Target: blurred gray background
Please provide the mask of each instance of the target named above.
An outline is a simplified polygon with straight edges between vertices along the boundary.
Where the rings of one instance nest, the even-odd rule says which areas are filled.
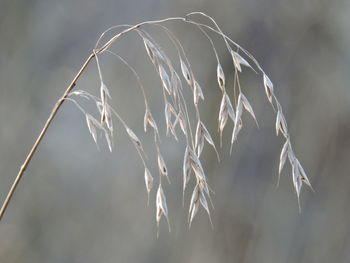
[[[185,208],[182,207],[182,169],[184,138],[178,143],[165,136],[165,127],[161,125],[163,154],[168,166],[171,185],[165,184],[172,232],[168,233],[165,221],[160,223],[160,238],[156,239],[155,206],[155,190],[152,194],[148,208],[143,176],[143,167],[125,133],[116,121],[116,149],[111,155],[103,141],[98,152],[87,129],[84,117],[72,103],[66,103],[61,109],[24,176],[0,225],[0,262],[260,262],[350,262],[350,120],[350,30],[350,2],[345,0],[269,1],[247,0],[126,1],[116,0],[54,0],[0,0],[0,197],[3,201],[19,169],[55,103],[91,51],[100,33],[108,27],[119,24],[134,24],[142,21],[182,15],[192,11],[202,11],[211,15],[228,35],[254,54],[274,83],[276,94],[284,108],[295,151],[311,180],[316,193],[303,186],[301,197],[302,214],[299,214],[289,166],[283,171],[280,186],[276,188],[279,154],[284,140],[274,134],[274,113],[266,98],[260,76],[247,72],[242,75],[242,85],[254,108],[260,125],[258,130],[249,116],[244,117],[244,127],[230,157],[228,145],[232,124],[228,125],[224,133],[224,146],[220,151],[222,160],[219,164],[212,149],[206,145],[202,158],[210,185],[214,191],[213,230],[202,208],[189,230],[186,222],[190,193],[186,193]],[[197,77],[204,90],[206,101],[201,106],[203,117],[217,144],[219,138],[216,132],[220,98],[216,80],[216,61],[208,42],[195,27],[178,22],[167,24],[182,41]],[[135,79],[121,63],[109,56],[102,56],[101,62],[106,81],[112,93],[113,104],[142,139],[149,154],[152,173],[158,179],[151,133],[143,133],[143,103]],[[163,105],[160,95],[161,84],[136,33],[119,40],[114,49],[139,71],[147,91],[157,122],[164,122]],[[98,95],[99,82],[96,65],[93,61],[76,86]],[[232,61],[219,37],[213,36],[230,85],[232,81]],[[173,48],[159,28],[146,27],[170,55],[175,55]]]

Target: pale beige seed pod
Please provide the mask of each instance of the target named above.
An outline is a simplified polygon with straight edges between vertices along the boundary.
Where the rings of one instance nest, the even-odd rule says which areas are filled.
[[[250,64],[238,53],[232,50],[231,49],[231,54],[235,68],[240,72],[242,72],[242,70],[241,65],[252,68]]]
[[[272,104],[272,98],[274,94],[273,85],[273,84],[269,78],[265,73],[263,76],[263,80],[266,94],[268,99],[271,104]]]
[[[156,202],[156,213],[157,231],[157,238],[159,235],[159,223],[162,216],[163,214],[167,220],[169,232],[171,232],[171,229],[169,220],[168,215],[168,211],[166,199],[164,192],[160,183],[157,191]]]
[[[191,224],[194,218],[198,211],[199,205],[199,189],[198,184],[197,184],[194,189],[192,194],[189,209],[189,226],[191,226]]]
[[[279,108],[277,113],[276,120],[276,134],[277,136],[280,130],[285,137],[289,136],[288,135],[288,132],[287,123],[283,114],[282,110],[280,109]]]
[[[192,84],[192,76],[188,68],[182,59],[180,57],[180,64],[182,73],[189,86],[192,86],[193,82]]]
[[[168,93],[170,96],[171,92],[171,84],[170,79],[168,75],[168,74],[162,65],[159,65],[159,74],[164,88]]]
[[[249,113],[253,118],[256,123],[257,126],[259,126],[255,115],[252,107],[250,103],[246,97],[243,93],[240,93],[238,100],[241,100],[244,107],[246,111],[250,112]]]
[[[204,99],[204,97],[203,92],[200,86],[196,80],[194,80],[194,84],[193,97],[194,105],[198,105],[199,99],[205,100]]]
[[[220,63],[218,63],[217,68],[217,80],[220,88],[223,92],[225,89],[225,77],[222,67]]]
[[[157,134],[158,132],[158,128],[156,123],[149,109],[146,109],[144,117],[144,130],[146,133],[147,129],[148,124],[149,125],[154,129]]]
[[[107,145],[108,143],[108,147],[109,149],[111,153],[113,149],[113,135],[109,130],[105,129],[104,130],[104,134],[106,139]]]
[[[109,91],[107,87],[103,81],[101,81],[100,91],[100,95],[102,104],[105,104],[106,102],[107,97],[111,99],[111,96]]]
[[[161,154],[159,152],[158,156],[157,161],[158,159],[158,166],[160,174],[164,175],[164,176],[168,177],[168,171],[164,160]]]
[[[155,62],[155,55],[154,53],[155,47],[151,41],[144,37],[143,39],[144,43],[147,53],[151,60],[154,65]]]
[[[137,149],[144,154],[144,152],[141,141],[139,139],[133,131],[128,127],[126,127],[126,130],[131,140]]]
[[[290,144],[289,139],[287,139],[282,148],[280,155],[279,169],[279,173],[280,175],[285,164],[287,156],[288,156],[288,152],[290,148]]]
[[[93,138],[94,141],[97,145],[97,132],[96,128],[100,128],[101,127],[99,123],[92,115],[88,114],[86,114],[86,120],[88,128],[90,133]]]
[[[243,104],[242,100],[238,100],[238,103],[236,109],[236,114],[234,124],[234,128],[232,134],[231,142],[231,146],[237,138],[238,134],[240,131],[242,127],[242,123],[241,116],[242,116]]]
[[[147,193],[147,205],[149,205],[149,196],[153,186],[153,178],[149,170],[147,169],[149,168],[145,168],[144,176],[145,182]]]
[[[189,146],[187,146],[185,151],[183,165],[183,198],[184,196],[185,190],[188,183],[189,183],[191,172],[191,162],[192,162],[189,150]]]

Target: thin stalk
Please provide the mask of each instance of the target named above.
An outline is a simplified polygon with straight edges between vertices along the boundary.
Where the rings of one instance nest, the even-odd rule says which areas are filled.
[[[18,185],[23,175],[34,155],[37,149],[45,135],[51,123],[55,117],[59,109],[71,91],[75,86],[77,81],[80,77],[92,59],[94,58],[95,54],[92,53],[87,59],[84,63],[67,88],[63,95],[56,103],[51,112],[49,117],[46,122],[38,137],[31,150],[27,156],[18,173],[11,187],[1,208],[0,213],[0,220],[1,220],[9,204]]]

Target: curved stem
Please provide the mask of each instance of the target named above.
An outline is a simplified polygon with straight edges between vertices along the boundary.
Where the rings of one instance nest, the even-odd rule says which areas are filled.
[[[96,53],[101,53],[108,49],[110,45],[112,45],[116,39],[117,39],[123,35],[141,27],[141,26],[146,25],[160,23],[177,20],[180,21],[185,21],[185,18],[181,17],[170,17],[172,18],[167,18],[159,20],[149,21],[143,22],[128,28],[122,31],[114,36],[109,40],[99,49],[98,49]]]

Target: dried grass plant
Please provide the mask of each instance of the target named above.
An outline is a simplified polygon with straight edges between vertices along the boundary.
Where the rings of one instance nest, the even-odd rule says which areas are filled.
[[[219,161],[220,160],[216,145],[212,137],[201,118],[199,103],[204,100],[204,94],[198,80],[192,71],[190,62],[180,41],[165,24],[176,21],[193,25],[205,36],[210,43],[217,61],[217,83],[222,95],[221,103],[218,107],[218,131],[220,135],[220,147],[222,143],[222,134],[228,121],[233,121],[233,128],[231,140],[231,150],[234,143],[237,139],[242,128],[242,114],[246,112],[258,123],[252,107],[241,86],[240,77],[241,72],[247,69],[261,75],[267,98],[276,113],[276,135],[282,134],[285,140],[280,154],[278,180],[287,158],[292,168],[292,181],[298,198],[299,210],[300,206],[299,198],[302,185],[306,184],[312,189],[310,182],[305,172],[293,150],[286,120],[281,105],[275,96],[273,83],[253,56],[224,33],[212,17],[200,12],[194,12],[182,17],[173,17],[160,20],[143,22],[136,25],[121,25],[109,28],[100,36],[93,50],[62,96],[56,103],[42,130],[22,166],[4,202],[0,212],[1,220],[24,173],[59,109],[65,101],[73,102],[85,116],[88,129],[94,141],[98,145],[102,133],[111,151],[113,150],[114,119],[118,120],[137,151],[144,168],[144,179],[149,201],[149,193],[153,190],[154,178],[148,167],[146,155],[140,139],[128,125],[116,109],[111,106],[110,102],[112,98],[103,77],[100,59],[101,54],[108,54],[122,61],[131,71],[137,80],[143,96],[145,109],[144,120],[144,131],[150,126],[154,135],[154,144],[157,154],[159,177],[157,184],[156,205],[156,221],[158,226],[163,215],[166,219],[170,230],[169,216],[164,188],[164,179],[170,182],[166,163],[162,155],[159,129],[156,121],[153,117],[147,97],[145,89],[137,72],[130,64],[119,55],[110,50],[111,46],[120,38],[135,31],[143,42],[146,51],[162,83],[162,89],[166,127],[166,134],[178,140],[178,133],[182,133],[186,142],[183,164],[183,196],[193,173],[196,182],[190,200],[188,218],[190,226],[201,205],[206,210],[210,220],[211,200],[211,190],[200,159],[203,148],[206,143],[213,147]],[[217,34],[222,38],[229,54],[232,58],[233,68],[229,70],[234,71],[233,98],[228,95],[224,71],[216,47],[212,38],[211,34]],[[95,58],[100,80],[99,95],[95,96],[83,90],[73,90],[88,65]],[[156,26],[163,30],[176,49],[178,57],[171,59],[162,48],[146,30],[145,26]],[[99,118],[95,117],[84,109],[79,103],[79,99],[86,99],[95,104],[99,112]],[[184,89],[189,89],[193,96],[192,104],[195,110],[195,120],[190,120],[188,100],[185,99]],[[104,35],[114,32],[114,36],[103,43]],[[181,69],[175,69],[173,62],[177,58]],[[206,19],[207,23],[198,22],[199,17]],[[191,127],[195,121],[197,127]]]

